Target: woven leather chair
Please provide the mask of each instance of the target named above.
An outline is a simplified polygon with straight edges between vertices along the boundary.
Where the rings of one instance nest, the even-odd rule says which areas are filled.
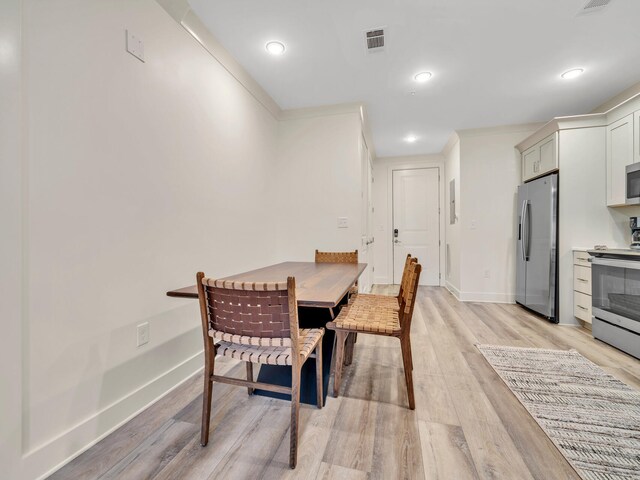
[[[261,283],[233,282],[211,279],[198,272],[197,280],[205,355],[205,366],[201,442],[202,446],[206,446],[208,442],[211,410],[212,384],[216,382],[248,387],[249,395],[256,388],[291,395],[290,467],[295,468],[297,461],[297,448],[300,395],[300,371],[307,358],[316,358],[317,407],[322,409],[323,397],[322,354],[322,341],[324,329],[299,329],[294,277],[289,277],[286,282]],[[287,387],[253,381],[253,363],[276,365],[290,365],[292,373],[292,387]],[[214,368],[216,354],[247,362],[247,380],[215,375]]]
[[[322,252],[316,249],[315,252],[315,263],[343,263],[358,264],[358,250],[351,252]],[[349,292],[349,295],[358,294],[358,286],[357,281]]]
[[[406,258],[399,290],[398,294],[395,296],[375,294],[370,294],[360,293],[350,298],[350,304],[369,304],[372,306],[379,306],[383,308],[394,308],[399,310],[403,293],[407,280],[407,275],[409,271],[409,267],[411,263],[417,263],[418,259],[408,254]]]
[[[316,249],[315,252],[315,263],[343,263],[358,264],[358,250],[351,252],[322,252]],[[350,365],[352,361],[354,348],[357,338],[356,334],[348,335],[346,353],[344,357],[344,365]],[[358,283],[356,282],[348,293],[349,299],[358,294]],[[335,319],[335,312],[333,308],[329,308],[329,312],[332,319]],[[333,357],[332,363],[336,360]]]
[[[383,307],[378,304],[364,302],[351,304],[343,309],[334,321],[327,323],[327,328],[336,331],[336,356],[333,393],[336,398],[340,390],[346,338],[351,333],[370,334],[397,337],[400,341],[410,409],[415,409],[415,403],[412,373],[413,368],[410,339],[411,322],[415,303],[419,279],[422,267],[419,263],[409,262],[408,270],[399,308],[393,306]]]

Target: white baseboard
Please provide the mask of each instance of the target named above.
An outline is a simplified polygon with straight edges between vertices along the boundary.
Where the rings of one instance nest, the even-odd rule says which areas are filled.
[[[515,295],[513,294],[498,293],[492,292],[461,292],[459,299],[464,302],[493,303],[500,303],[511,304],[515,303]]]
[[[59,435],[48,442],[25,454],[22,459],[24,479],[44,479],[94,445],[134,417],[165,396],[193,376],[199,373],[203,367],[202,350],[157,377]]]
[[[461,300],[461,297],[459,289],[457,288],[449,282],[447,281],[445,284],[445,286],[449,292],[453,294],[458,300]]]

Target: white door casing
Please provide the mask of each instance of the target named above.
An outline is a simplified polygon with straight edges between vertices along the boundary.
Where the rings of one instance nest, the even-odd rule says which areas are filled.
[[[373,244],[372,193],[372,165],[371,156],[365,138],[361,137],[360,145],[362,181],[361,202],[362,219],[361,224],[361,244],[359,248],[359,262],[363,262],[368,264],[368,266],[359,279],[359,290],[362,292],[370,292],[374,276],[373,273],[374,263],[373,252],[374,254]]]
[[[423,268],[420,285],[440,285],[440,215],[439,168],[435,167],[397,170],[393,170],[392,190],[393,214],[392,230],[393,240],[393,279],[395,285],[401,281],[402,272],[407,254],[417,257]],[[394,235],[397,228],[397,237]]]

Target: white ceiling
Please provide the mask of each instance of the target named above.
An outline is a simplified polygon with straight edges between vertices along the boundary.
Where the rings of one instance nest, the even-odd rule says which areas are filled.
[[[640,80],[640,0],[615,0],[601,13],[584,16],[576,16],[587,0],[189,0],[193,9],[214,35],[283,109],[317,106],[359,101],[367,104],[377,156],[439,153],[453,130],[545,121],[555,116],[586,113],[626,88]],[[364,47],[364,30],[385,25],[387,45],[383,53],[368,54]],[[274,39],[282,41],[288,48],[282,57],[267,55],[265,43]],[[585,75],[570,81],[560,79],[560,74],[573,67],[584,67]],[[433,78],[424,84],[415,84],[413,74],[424,70],[432,72]],[[419,139],[411,145],[402,140],[410,133]]]

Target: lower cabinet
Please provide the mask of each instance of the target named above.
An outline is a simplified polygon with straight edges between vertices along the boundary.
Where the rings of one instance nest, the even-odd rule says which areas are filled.
[[[592,324],[592,297],[591,274],[591,265],[589,261],[589,255],[586,251],[580,250],[575,250],[573,254],[574,258],[574,264],[573,268],[574,272],[573,280],[574,292],[574,316],[584,322]]]

